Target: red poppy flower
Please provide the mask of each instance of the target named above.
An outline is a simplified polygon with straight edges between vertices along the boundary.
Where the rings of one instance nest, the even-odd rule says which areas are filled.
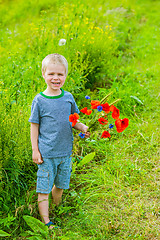
[[[83,113],[85,114],[87,111],[87,107],[84,108],[79,111]]]
[[[111,112],[110,111],[110,107],[108,103],[104,103],[106,104],[101,104],[102,108],[103,106],[103,111],[105,111],[107,113]]]
[[[124,119],[120,120],[122,119],[117,119],[115,122],[117,132],[119,133],[123,131],[128,127],[129,123],[129,119],[125,118]]]
[[[99,123],[103,125],[107,124],[109,122],[107,120],[102,117],[98,119]]]
[[[72,127],[75,126],[75,125],[77,122],[79,118],[79,115],[76,113],[72,114],[69,116],[69,121],[72,122]]]
[[[118,120],[120,115],[119,110],[119,108],[118,110],[115,106],[113,109],[112,116],[112,118]]]
[[[88,110],[86,106],[85,108],[81,109],[80,111],[85,114],[88,115],[90,115],[92,112],[92,110]]]
[[[100,105],[100,101],[96,100],[92,100],[91,103],[91,108],[94,109],[98,109],[96,108]]]
[[[101,136],[101,138],[110,138],[111,136],[109,132],[108,131],[104,131]]]
[[[112,105],[110,107],[110,111],[113,112],[113,111],[115,107],[116,106]]]
[[[90,115],[92,112],[92,110],[87,110],[86,115]]]

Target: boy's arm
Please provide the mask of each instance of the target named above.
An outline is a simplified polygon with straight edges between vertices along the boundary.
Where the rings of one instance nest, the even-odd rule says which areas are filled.
[[[39,124],[35,123],[31,123],[31,136],[32,152],[32,156],[33,162],[35,162],[37,164],[41,164],[43,162],[41,154],[38,147],[38,143],[39,129]]]
[[[74,126],[74,128],[81,131],[85,133],[85,137],[87,138],[90,137],[90,133],[86,130],[88,130],[88,126],[87,126],[84,124],[80,122],[77,122]]]

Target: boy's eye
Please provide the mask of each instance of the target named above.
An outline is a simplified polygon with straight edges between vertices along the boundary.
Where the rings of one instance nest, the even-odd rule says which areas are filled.
[[[63,76],[63,74],[61,73],[59,73],[58,76]],[[47,75],[54,75],[54,73],[50,73]]]

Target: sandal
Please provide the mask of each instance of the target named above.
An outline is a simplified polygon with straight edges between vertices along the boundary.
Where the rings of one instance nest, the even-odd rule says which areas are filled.
[[[58,229],[60,227],[56,226],[55,226],[55,224],[51,221],[46,224],[44,225],[48,226],[48,228],[52,225],[54,225],[55,227],[54,228]]]

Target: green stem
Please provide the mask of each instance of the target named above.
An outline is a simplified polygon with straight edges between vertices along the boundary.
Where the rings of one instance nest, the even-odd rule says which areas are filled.
[[[121,100],[122,99],[118,99],[116,100],[110,104],[109,105],[109,106],[113,105]]]
[[[103,104],[107,101],[105,100],[114,92],[112,92],[110,93],[103,98],[100,102],[102,104]]]

